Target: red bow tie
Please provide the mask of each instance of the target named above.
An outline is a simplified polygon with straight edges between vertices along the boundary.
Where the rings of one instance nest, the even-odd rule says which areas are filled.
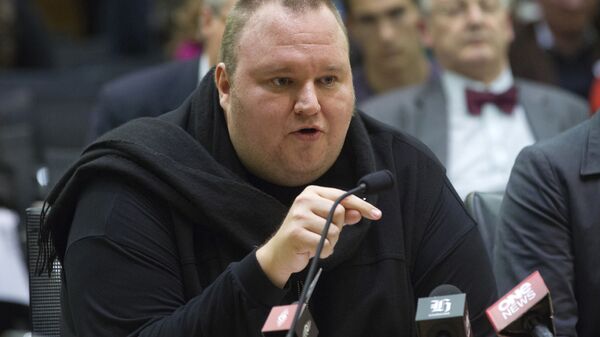
[[[503,93],[495,94],[488,92],[482,92],[466,89],[466,98],[468,110],[471,115],[480,116],[483,104],[489,103],[494,104],[502,111],[507,114],[511,114],[516,104],[517,98],[517,92],[515,87],[513,86]]]

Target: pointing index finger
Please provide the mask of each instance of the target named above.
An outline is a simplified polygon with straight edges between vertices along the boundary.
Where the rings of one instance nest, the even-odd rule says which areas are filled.
[[[365,217],[372,220],[377,220],[382,217],[382,212],[377,208],[371,204],[364,200],[354,195],[350,195],[341,201],[341,205],[347,210],[355,210],[360,212],[361,216]],[[334,201],[342,195],[345,191],[334,188],[321,187],[316,191],[318,195],[324,198]]]
[[[350,195],[341,202],[342,206],[343,206],[347,209],[353,209],[359,211],[363,217],[365,217],[371,220],[377,220],[381,218],[382,212],[377,208],[371,204],[364,200],[354,195]]]

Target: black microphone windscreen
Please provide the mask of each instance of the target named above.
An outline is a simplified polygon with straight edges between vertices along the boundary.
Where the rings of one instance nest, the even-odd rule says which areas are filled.
[[[472,336],[466,300],[466,294],[462,293],[458,288],[452,285],[445,284],[439,286],[432,290],[428,298],[419,298],[417,306],[416,318],[417,328],[421,337],[439,337],[443,336],[454,337],[463,337]]]
[[[443,284],[443,285],[438,286],[430,292],[429,297],[443,296],[450,295],[458,294],[463,293],[458,288],[452,285],[447,284]]]
[[[358,185],[365,184],[365,193],[376,193],[380,191],[384,190],[393,186],[394,182],[394,178],[392,174],[389,170],[381,170],[365,175],[359,180]]]

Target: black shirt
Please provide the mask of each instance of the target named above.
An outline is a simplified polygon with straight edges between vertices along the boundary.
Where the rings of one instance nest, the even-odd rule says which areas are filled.
[[[206,80],[192,99],[179,109],[158,119],[140,119],[110,132],[86,150],[83,156],[59,183],[48,199],[52,207],[44,227],[50,230],[57,255],[64,265],[64,336],[261,336],[260,330],[272,306],[287,303],[297,289],[292,285],[282,290],[272,285],[256,261],[255,248],[270,238],[285,216],[290,198],[296,191],[279,191],[244,175],[229,142],[213,82]],[[475,223],[468,215],[445,175],[444,169],[428,150],[417,141],[359,114],[352,120],[342,155],[332,170],[344,169],[346,174],[326,174],[317,181],[320,185],[345,189],[355,183],[355,178],[378,169],[388,168],[396,177],[396,186],[371,199],[383,213],[382,219],[344,227],[333,255],[320,263],[325,268],[309,303],[321,336],[416,336],[414,320],[417,298],[426,297],[439,284],[452,284],[466,293],[475,336],[491,335],[484,311],[496,298],[496,287],[487,255]],[[173,214],[180,214],[193,226],[193,247],[200,291],[190,299],[185,295],[179,251],[180,243]],[[190,122],[197,115],[213,119]]]

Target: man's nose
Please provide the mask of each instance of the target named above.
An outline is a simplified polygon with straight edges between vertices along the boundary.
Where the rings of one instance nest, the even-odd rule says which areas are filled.
[[[388,20],[381,20],[378,24],[378,36],[381,41],[390,41],[395,38],[398,38],[396,30],[394,28],[393,23]]]
[[[319,112],[321,108],[318,99],[316,89],[314,83],[310,82],[300,88],[294,107],[294,112],[298,114],[305,114],[310,115],[315,114]]]
[[[469,23],[477,23],[481,22],[482,19],[484,14],[481,7],[478,3],[469,2],[467,5],[466,12],[466,19],[467,19]]]

